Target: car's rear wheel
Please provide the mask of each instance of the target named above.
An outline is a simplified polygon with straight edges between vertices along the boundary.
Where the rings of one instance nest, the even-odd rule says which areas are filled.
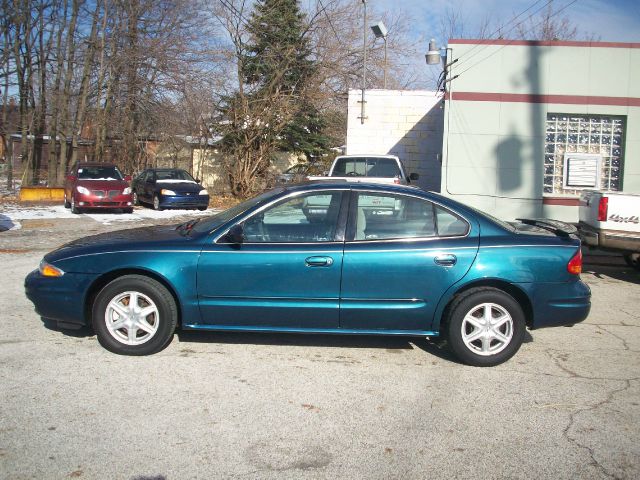
[[[170,292],[156,280],[140,275],[127,275],[114,280],[105,286],[97,296],[93,306],[93,327],[102,346],[114,353],[126,355],[146,355],[158,352],[168,344],[172,337],[177,323],[177,306]]]
[[[523,341],[526,328],[525,318],[522,309],[516,300],[505,292],[495,288],[485,287],[470,290],[457,297],[449,307],[446,320],[447,328],[447,336],[450,347],[457,357],[466,364],[474,366],[493,366],[504,362],[513,356],[519,349]]]
[[[207,208],[206,206],[202,206],[197,208],[199,209],[197,210],[201,211],[205,211]]]
[[[70,205],[71,211],[74,214],[78,214],[82,213],[82,210],[77,206],[74,195],[72,196]]]
[[[153,198],[153,209],[158,211],[162,210],[162,208],[160,204],[160,200],[158,195],[156,193]]]
[[[137,206],[140,205],[140,201],[139,200],[138,195],[134,190],[133,195],[133,204]]]

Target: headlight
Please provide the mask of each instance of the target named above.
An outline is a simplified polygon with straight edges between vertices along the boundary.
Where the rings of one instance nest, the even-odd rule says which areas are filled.
[[[208,195],[208,191],[206,189],[202,189],[199,193],[199,195]]]
[[[123,191],[122,194],[124,195],[129,194],[131,193],[131,189],[130,187],[126,187]]]
[[[64,275],[64,271],[48,263],[43,260],[40,263],[39,267],[39,271],[42,276],[49,277],[60,277]]]
[[[76,189],[78,193],[86,195],[89,195],[90,193],[89,189],[86,188],[82,186],[77,186]]]
[[[163,195],[175,196],[176,194],[174,191],[166,189],[161,189],[160,193]]]

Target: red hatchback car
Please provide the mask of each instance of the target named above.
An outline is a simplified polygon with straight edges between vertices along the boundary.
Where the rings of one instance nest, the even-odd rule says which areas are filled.
[[[115,164],[101,163],[77,163],[72,167],[67,175],[65,183],[65,208],[71,208],[73,213],[80,213],[85,209],[121,209],[126,213],[131,213],[133,209],[133,199],[129,183],[132,177],[123,175]]]

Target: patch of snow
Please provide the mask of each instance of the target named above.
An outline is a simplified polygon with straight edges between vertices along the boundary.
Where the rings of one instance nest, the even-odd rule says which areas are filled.
[[[89,212],[78,215],[73,213],[68,209],[61,205],[49,206],[36,206],[28,207],[17,205],[5,205],[0,219],[4,218],[10,223],[15,224],[17,220],[38,219],[64,219],[88,217],[97,222],[106,225],[116,224],[120,222],[128,222],[137,221],[145,219],[169,219],[174,217],[187,216],[192,216],[196,217],[212,215],[220,210],[212,209],[204,211],[176,209],[159,211],[146,208],[136,208],[132,214],[111,212],[105,213],[99,213]]]

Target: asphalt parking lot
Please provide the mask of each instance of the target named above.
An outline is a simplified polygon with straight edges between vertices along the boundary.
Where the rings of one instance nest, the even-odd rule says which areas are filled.
[[[172,223],[179,219],[152,219],[136,222],[102,224],[84,215],[75,218],[23,220],[21,229],[0,232],[0,262],[3,267],[0,294],[0,477],[14,479],[98,478],[139,479],[236,478],[365,478],[369,479],[446,478],[640,478],[640,273],[628,268],[618,257],[587,256],[583,277],[593,290],[593,308],[589,319],[575,327],[532,331],[518,354],[508,363],[486,370],[458,364],[441,345],[418,339],[284,335],[178,333],[167,349],[151,357],[120,357],[103,350],[90,332],[67,333],[45,327],[24,295],[23,280],[46,252],[74,238],[103,231],[154,223]]]

